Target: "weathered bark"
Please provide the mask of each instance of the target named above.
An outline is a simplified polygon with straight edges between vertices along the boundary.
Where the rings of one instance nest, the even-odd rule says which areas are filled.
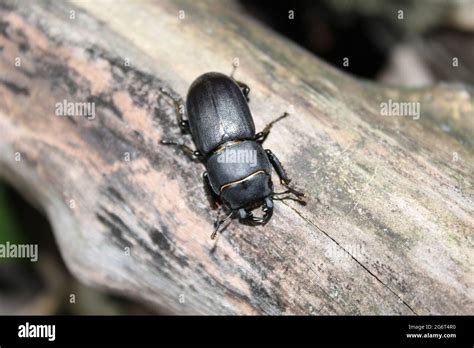
[[[241,14],[234,3],[213,1],[162,1],[18,2],[0,1],[0,175],[31,199],[49,218],[62,254],[70,270],[84,282],[145,300],[161,311],[171,313],[254,314],[458,314],[474,312],[473,197],[473,87],[443,83],[426,89],[409,90],[389,88],[356,79],[340,72]],[[292,116],[276,124],[265,145],[278,155],[296,184],[310,195],[305,208],[291,201],[276,202],[275,215],[265,227],[247,227],[234,222],[214,244],[209,237],[216,212],[209,209],[201,179],[202,165],[190,162],[179,150],[158,145],[159,137],[180,137],[170,100],[160,93],[161,86],[183,97],[194,78],[207,71],[230,72],[234,56],[241,60],[236,77],[252,87],[250,103],[258,129],[287,109]],[[420,119],[381,116],[380,103],[390,100],[421,102]],[[96,119],[55,116],[56,103],[64,101],[95,102]],[[21,67],[15,67],[15,57],[21,58]]]

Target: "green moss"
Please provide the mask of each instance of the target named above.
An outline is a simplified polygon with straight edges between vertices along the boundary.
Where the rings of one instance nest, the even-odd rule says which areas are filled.
[[[21,236],[19,225],[17,221],[9,204],[8,197],[6,189],[4,185],[0,184],[0,244],[6,243],[8,241],[11,243],[20,243],[22,239]]]

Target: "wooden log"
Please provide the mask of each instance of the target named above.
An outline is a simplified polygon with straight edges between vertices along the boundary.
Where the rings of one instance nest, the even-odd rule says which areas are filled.
[[[330,66],[241,13],[237,5],[227,1],[42,1],[20,2],[0,0],[0,175],[46,213],[67,266],[82,282],[145,301],[162,313],[195,314],[472,314],[474,310],[473,196],[474,126],[473,86],[443,83],[424,89],[390,88],[357,79]],[[277,202],[272,220],[265,227],[249,227],[234,223],[214,242],[209,239],[216,213],[210,210],[201,181],[202,165],[190,162],[180,151],[157,144],[161,137],[180,137],[171,101],[160,92],[161,87],[183,98],[192,80],[208,70],[229,73],[234,57],[241,63],[235,77],[251,86],[250,104],[258,130],[285,110],[292,115],[275,126],[265,145],[278,155],[296,185],[311,197],[305,207],[290,201]],[[57,116],[58,102],[94,104],[96,118]],[[382,108],[402,102],[413,102],[420,107],[419,117],[384,116]]]

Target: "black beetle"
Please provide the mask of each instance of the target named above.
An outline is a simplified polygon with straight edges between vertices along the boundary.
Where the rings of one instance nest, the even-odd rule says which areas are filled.
[[[292,199],[304,204],[302,198],[304,194],[289,186],[290,180],[277,157],[268,149],[264,150],[262,144],[268,135],[273,124],[287,116],[286,112],[266,126],[262,132],[256,133],[252,116],[248,105],[250,88],[245,84],[221,73],[210,72],[200,76],[193,82],[188,91],[185,109],[181,99],[176,99],[162,88],[161,92],[173,100],[177,113],[179,125],[183,133],[191,135],[197,150],[192,150],[181,141],[161,140],[161,144],[178,146],[194,159],[201,161],[207,170],[203,175],[206,192],[213,203],[220,203],[220,212],[222,208],[228,213],[224,219],[217,218],[211,238],[214,239],[220,226],[228,220],[237,216],[242,223],[253,225],[265,225],[273,214],[273,199]],[[271,177],[271,165],[275,170],[281,182],[288,190],[278,193],[274,192]],[[253,215],[252,210],[263,205],[263,215],[259,217]],[[294,194],[295,197],[287,196],[282,198],[281,194]]]

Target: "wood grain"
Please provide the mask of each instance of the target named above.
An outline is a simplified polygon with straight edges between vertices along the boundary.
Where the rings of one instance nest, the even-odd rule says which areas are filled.
[[[63,256],[70,270],[83,282],[142,300],[162,313],[191,314],[470,314],[474,313],[473,240],[474,107],[472,86],[444,83],[422,89],[389,88],[355,78],[323,62],[248,17],[231,1],[35,1],[18,3],[2,0],[0,6],[0,174],[47,214]],[[230,73],[234,57],[241,61],[236,77],[251,86],[250,104],[258,130],[285,110],[292,115],[274,127],[265,145],[278,155],[297,186],[309,193],[310,201],[304,208],[292,202],[277,202],[273,219],[264,227],[247,227],[234,223],[214,242],[209,239],[216,212],[209,209],[201,179],[202,165],[190,162],[180,151],[157,144],[158,138],[180,136],[170,100],[159,92],[162,87],[183,98],[195,77],[210,70]],[[420,102],[420,118],[381,116],[381,104],[390,100]],[[94,102],[96,118],[55,116],[55,106],[61,101]],[[15,66],[15,58],[21,58],[21,66]]]

